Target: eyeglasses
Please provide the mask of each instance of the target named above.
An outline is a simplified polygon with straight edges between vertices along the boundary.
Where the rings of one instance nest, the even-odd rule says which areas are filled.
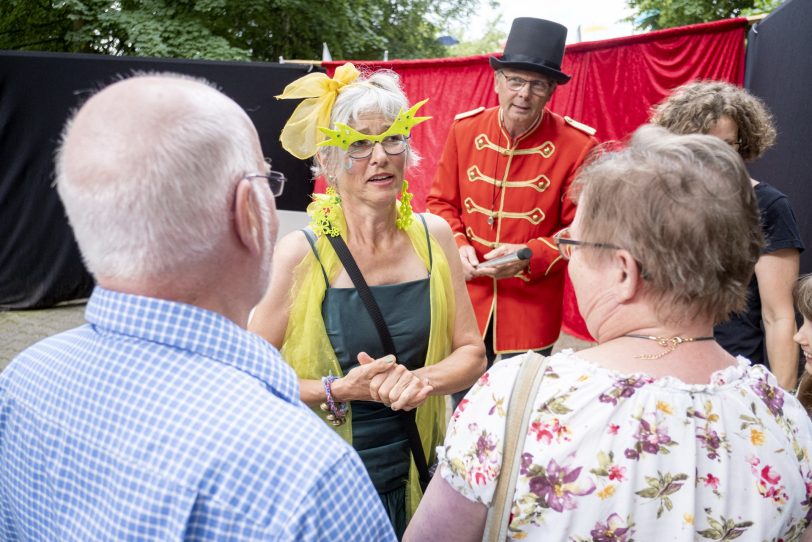
[[[393,135],[385,138],[380,142],[385,153],[390,156],[400,155],[408,149],[408,140],[406,136],[400,135]],[[364,139],[353,142],[347,149],[347,154],[354,159],[363,159],[368,158],[372,154],[374,147],[377,142],[369,139]]]
[[[543,96],[549,94],[556,83],[548,79],[543,79],[527,80],[521,77],[515,76],[509,76],[500,71],[499,73],[504,77],[507,88],[513,91],[521,91],[528,83],[530,86],[530,90],[534,95]]]
[[[266,179],[269,185],[271,192],[274,197],[278,197],[282,195],[286,181],[286,177],[280,172],[271,170],[266,174],[251,174],[245,175],[245,179],[262,178]]]
[[[576,240],[570,238],[570,232],[569,228],[565,228],[554,234],[553,239],[561,255],[565,260],[569,260],[575,247],[580,246],[595,248],[620,250],[622,248],[613,244],[603,243],[594,243]]]

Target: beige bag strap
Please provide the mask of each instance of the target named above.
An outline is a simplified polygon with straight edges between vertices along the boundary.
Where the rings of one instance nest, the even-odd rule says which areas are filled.
[[[533,404],[548,364],[548,358],[534,352],[527,352],[524,360],[514,383],[506,416],[506,423],[500,474],[488,514],[482,541],[487,542],[501,542],[507,538],[508,522],[512,505],[512,500],[515,490],[522,452]]]

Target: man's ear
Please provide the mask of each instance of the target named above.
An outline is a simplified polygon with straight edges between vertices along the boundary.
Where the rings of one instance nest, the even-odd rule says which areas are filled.
[[[618,281],[616,285],[616,290],[618,294],[618,301],[622,303],[629,301],[636,296],[642,284],[642,278],[640,273],[640,269],[636,261],[627,250],[616,250],[613,261],[616,266],[618,277]]]
[[[236,233],[240,241],[252,254],[260,255],[262,251],[262,223],[259,203],[256,192],[248,179],[241,179],[238,184],[235,192],[234,221]]]

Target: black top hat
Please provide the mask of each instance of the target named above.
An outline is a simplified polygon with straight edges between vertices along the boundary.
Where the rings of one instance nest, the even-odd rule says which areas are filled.
[[[565,84],[570,80],[570,76],[560,71],[562,58],[564,54],[567,31],[566,27],[557,23],[542,19],[526,17],[514,18],[502,58],[490,57],[490,65],[495,70],[510,68],[537,72],[550,77],[560,84]]]

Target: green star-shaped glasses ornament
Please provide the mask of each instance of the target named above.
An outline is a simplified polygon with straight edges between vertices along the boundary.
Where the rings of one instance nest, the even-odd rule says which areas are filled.
[[[426,99],[417,103],[405,112],[401,110],[390,127],[380,135],[371,135],[362,133],[342,123],[336,123],[336,130],[322,127],[318,129],[329,138],[317,144],[320,146],[336,146],[346,151],[353,143],[364,140],[382,143],[387,137],[401,135],[409,137],[411,129],[416,125],[432,118],[433,117],[419,117],[415,116],[418,109],[429,100]]]

